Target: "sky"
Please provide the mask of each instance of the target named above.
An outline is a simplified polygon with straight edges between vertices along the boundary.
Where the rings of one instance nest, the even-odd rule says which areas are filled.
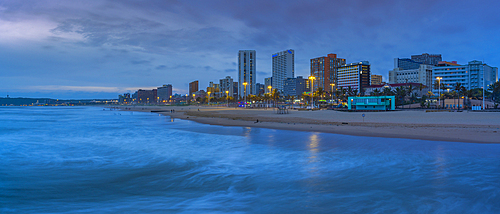
[[[186,94],[189,81],[200,80],[200,89],[205,89],[210,81],[217,82],[228,75],[237,81],[237,50],[256,50],[257,82],[263,83],[265,78],[271,76],[272,54],[289,49],[295,49],[295,76],[310,76],[310,59],[334,53],[350,62],[370,61],[372,74],[380,74],[387,81],[388,73],[394,66],[394,58],[405,58],[422,53],[441,54],[444,61],[457,61],[460,65],[472,60],[479,60],[495,67],[500,66],[500,1],[426,0],[327,0],[287,1],[257,0],[248,1],[186,0],[121,0],[117,1],[101,0],[74,1],[68,0],[0,0],[0,97],[41,97],[65,99],[117,98],[118,94],[132,93],[138,89],[151,89],[166,84],[172,84],[174,93]]]

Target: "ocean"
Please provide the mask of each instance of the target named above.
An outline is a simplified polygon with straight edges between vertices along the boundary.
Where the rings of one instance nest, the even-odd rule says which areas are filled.
[[[176,119],[154,113],[114,111],[100,107],[0,107],[0,213],[500,213],[500,144],[481,144],[351,136],[334,134],[266,129],[259,128],[214,126]]]

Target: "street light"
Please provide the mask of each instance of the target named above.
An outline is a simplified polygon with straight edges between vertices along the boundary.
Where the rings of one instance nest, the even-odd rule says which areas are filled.
[[[226,91],[226,97],[227,103],[227,107],[229,107],[228,102],[228,95],[229,91]]]
[[[244,101],[245,103],[244,107],[246,108],[246,103],[247,105],[246,100],[246,87],[248,83],[247,82],[243,82],[244,88]]]
[[[311,109],[315,108],[313,106],[313,93],[314,87],[313,83],[314,79],[317,79],[313,76],[310,76],[309,78],[311,81],[311,86],[310,84],[311,88]]]
[[[272,93],[272,87],[270,84],[268,87],[269,94],[271,95]],[[269,107],[269,104],[268,102],[268,107]],[[267,101],[270,102],[269,100]]]
[[[443,77],[439,77],[435,78],[438,80],[438,90],[439,98],[438,96],[439,101],[439,105],[438,108],[439,108],[441,104],[440,99],[440,81],[442,78]]]
[[[211,91],[207,92],[209,97],[208,98],[208,105],[210,105],[210,96],[211,92],[209,92]]]
[[[333,104],[333,88],[335,85],[336,84],[332,83],[330,85],[332,89],[331,90],[332,102]]]

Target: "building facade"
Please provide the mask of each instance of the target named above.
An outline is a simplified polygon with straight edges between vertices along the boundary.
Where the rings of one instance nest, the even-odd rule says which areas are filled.
[[[371,75],[371,81],[370,85],[381,85],[382,83],[382,75]]]
[[[309,85],[306,83],[310,80],[306,79],[305,80],[302,76],[298,76],[295,78],[287,78],[284,83],[284,95],[287,96],[295,96],[295,98],[301,98],[304,92],[306,92],[307,88],[306,86]]]
[[[224,79],[220,79],[220,89],[223,94],[224,92],[224,96],[226,96],[226,91],[228,92],[227,95],[229,96],[233,96],[234,91],[233,80],[230,76],[226,76]]]
[[[338,84],[336,84],[339,89],[341,87],[346,88],[350,86],[351,88],[356,89],[361,93],[364,88],[370,86],[370,65],[368,61],[362,61],[360,62],[352,63],[344,65],[338,68],[337,80]]]
[[[279,52],[272,55],[272,76],[274,81],[272,83],[272,88],[274,89],[278,89],[281,93],[284,89],[284,81],[288,78],[293,78],[294,76],[294,50],[291,49]]]
[[[256,90],[255,86],[256,82],[256,50],[240,50],[238,54],[238,92],[239,96],[243,97],[252,94],[256,94]],[[245,88],[244,83],[247,83]]]
[[[337,77],[338,73],[338,69],[346,64],[346,60],[341,58],[337,58],[337,54],[329,54],[325,57],[321,57],[315,58],[310,60],[310,64],[311,68],[310,67],[311,76],[315,76],[315,80],[313,81],[314,91],[321,87],[325,90],[327,90],[331,87],[330,84],[335,84],[335,87],[338,87],[338,79]]]
[[[424,53],[420,55],[413,55],[411,56],[411,60],[424,64],[430,65],[434,65],[434,66],[438,65],[439,62],[442,61],[442,57],[441,54],[432,54]]]
[[[265,78],[265,87],[266,93],[271,93],[272,87],[272,77],[267,77],[269,78]],[[269,86],[271,86],[271,89],[269,89]]]
[[[437,66],[433,68],[432,73],[432,77],[434,81],[439,77],[441,78],[439,82],[443,84],[452,91],[458,82],[468,90],[478,88],[483,88],[483,85],[487,89],[492,84],[498,81],[498,67],[492,67],[480,61],[474,60],[465,65],[459,65],[456,61],[448,62],[444,61],[440,62]],[[437,93],[439,87],[433,87],[433,92]]]
[[[137,103],[144,104],[152,104],[157,102],[157,89],[148,90],[144,90],[140,89],[137,92]]]
[[[199,81],[197,80],[195,81],[194,81],[190,83],[189,84],[189,96],[192,96],[193,93],[199,90]]]
[[[157,88],[157,98],[158,103],[164,103],[169,101],[172,95],[172,86],[171,84],[167,84]]]
[[[420,64],[419,68],[414,69],[410,69],[404,70],[400,68],[394,68],[393,70],[389,71],[389,84],[410,83],[419,83],[424,85],[428,87],[432,86],[432,71],[434,66],[425,64]]]
[[[265,89],[265,84],[260,83],[256,83],[256,93],[257,95],[261,94],[259,95],[264,95],[266,90]]]

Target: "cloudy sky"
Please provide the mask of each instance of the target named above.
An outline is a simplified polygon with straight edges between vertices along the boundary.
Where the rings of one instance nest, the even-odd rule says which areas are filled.
[[[237,79],[237,54],[239,49],[252,49],[257,51],[257,79],[259,83],[271,75],[271,57],[273,53],[294,48],[296,75],[309,76],[309,59],[333,53],[352,62],[364,60],[370,62],[373,74],[381,74],[386,79],[394,58],[406,58],[413,54],[429,53],[442,55],[444,60],[457,61],[462,64],[472,60],[482,60],[493,66],[500,67],[500,1],[382,0],[371,0],[277,1],[263,0],[241,1],[231,0],[225,1],[157,0],[145,1],[123,0],[116,1],[100,0],[75,1],[65,0],[0,0],[0,97],[24,97],[77,98],[116,98],[118,94],[143,89],[153,88],[165,84],[172,84],[176,93],[186,93],[189,81],[200,80],[200,88],[208,87],[208,81],[217,81],[227,75]]]

